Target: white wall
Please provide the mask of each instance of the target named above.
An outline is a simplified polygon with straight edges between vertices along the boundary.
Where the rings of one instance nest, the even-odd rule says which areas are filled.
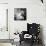
[[[18,30],[19,31],[26,30],[27,28],[27,22],[30,23],[34,23],[32,22],[36,23],[40,23],[42,26],[44,39],[45,43],[46,41],[46,36],[45,38],[46,28],[46,22],[45,9],[45,5],[43,4],[42,3],[40,0],[11,0],[13,1],[10,0],[9,3],[9,30],[11,33],[10,32],[11,36],[10,34],[11,38],[15,38],[13,37],[12,37],[14,32]],[[14,21],[14,8],[27,8],[27,20],[25,21]]]
[[[7,30],[7,14],[8,4],[4,4],[0,3],[0,39],[9,39],[9,32],[5,30]]]
[[[8,0],[0,0],[0,3],[8,3]]]

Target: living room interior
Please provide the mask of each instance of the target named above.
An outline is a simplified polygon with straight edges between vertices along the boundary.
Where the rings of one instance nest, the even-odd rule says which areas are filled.
[[[16,45],[12,45],[10,43],[0,43],[1,46],[6,46],[6,45],[9,45],[9,46],[16,46],[17,45],[17,46],[24,46],[24,45],[19,45],[20,43],[19,43],[20,37],[19,37],[19,34],[21,34],[22,31],[27,31],[27,23],[32,24],[32,23],[40,24],[40,27],[41,29],[40,30],[42,32],[42,36],[39,37],[44,37],[42,39],[43,44],[46,46],[46,1],[44,0],[42,1],[42,0],[4,0],[4,1],[2,0],[2,1],[0,1],[0,15],[4,15],[4,17],[2,16],[3,18],[5,18],[5,19],[3,19],[0,17],[0,22],[2,22],[2,23],[0,23],[1,26],[0,27],[2,28],[3,27],[4,30],[3,31],[0,31],[2,33],[0,35],[1,38],[0,39],[14,39],[14,41],[15,43],[12,43]],[[17,13],[15,9],[19,9],[19,11],[22,11],[23,12],[23,11],[26,12],[26,19],[14,19],[14,15],[15,17],[17,16],[15,16],[16,14],[15,13]],[[8,9],[8,13],[6,13],[6,11],[5,10]],[[26,43],[25,42],[24,43],[22,42],[23,44],[25,44],[25,46],[26,46]],[[3,14],[1,14],[1,12],[3,11]],[[1,7],[3,10],[1,10]],[[22,10],[20,10],[21,8]],[[25,11],[24,9],[26,9]],[[0,30],[2,30],[1,28]],[[8,18],[5,17],[8,17]],[[25,18],[25,17],[22,17]],[[3,20],[5,20],[3,21]],[[6,21],[8,21],[6,22]],[[3,24],[1,25],[1,24]],[[2,25],[4,25],[2,26]],[[16,35],[16,34],[18,34]],[[16,39],[16,38],[18,38]],[[7,14],[8,14],[8,15]],[[7,15],[7,16],[6,15]],[[8,19],[8,20],[7,19]],[[5,21],[5,22],[4,21]],[[32,27],[31,27],[32,28]],[[8,29],[8,30],[7,29]],[[28,44],[27,45],[28,45]]]

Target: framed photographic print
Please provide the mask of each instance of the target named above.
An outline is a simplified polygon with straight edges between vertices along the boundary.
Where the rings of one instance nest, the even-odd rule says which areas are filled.
[[[26,8],[14,8],[14,20],[26,20],[26,14],[27,16],[26,12],[27,12]]]

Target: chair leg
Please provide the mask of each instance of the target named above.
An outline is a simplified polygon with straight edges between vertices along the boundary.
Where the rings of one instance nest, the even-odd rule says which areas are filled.
[[[21,42],[20,40],[20,44],[21,46]]]
[[[34,42],[32,38],[31,45],[29,46],[33,46]]]

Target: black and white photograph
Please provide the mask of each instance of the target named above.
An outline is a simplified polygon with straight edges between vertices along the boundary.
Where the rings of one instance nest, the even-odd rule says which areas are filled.
[[[0,0],[0,46],[46,46],[46,0]]]
[[[26,8],[14,8],[14,20],[26,20],[27,13],[25,12],[27,12]]]

